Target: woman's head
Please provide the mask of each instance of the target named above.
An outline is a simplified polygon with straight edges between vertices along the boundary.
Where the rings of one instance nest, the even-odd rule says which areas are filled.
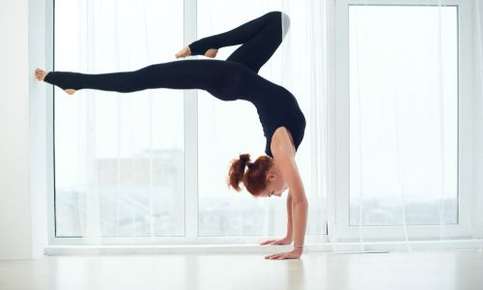
[[[277,167],[272,158],[265,156],[260,156],[254,163],[250,162],[250,154],[241,154],[238,159],[235,159],[231,162],[228,175],[228,185],[235,189],[236,191],[240,191],[239,183],[242,182],[247,190],[255,197],[268,197],[272,195],[280,196],[287,187],[280,172]],[[249,168],[245,173],[245,167]]]

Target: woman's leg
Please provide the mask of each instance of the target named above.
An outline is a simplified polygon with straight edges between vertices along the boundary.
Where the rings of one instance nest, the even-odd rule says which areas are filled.
[[[267,17],[265,26],[252,37],[230,55],[226,60],[242,63],[257,73],[260,69],[270,58],[275,52],[281,43],[285,35],[282,35],[282,21],[285,26],[286,33],[290,24],[288,15],[280,12],[272,12],[264,16]]]
[[[288,16],[278,11],[274,11],[265,14],[259,17],[241,25],[236,28],[226,32],[208,37],[203,38],[192,43],[189,46],[192,55],[198,55],[203,54],[210,48],[219,48],[227,46],[242,44],[227,60],[243,63],[258,73],[259,68],[270,58],[278,47],[282,40],[282,14],[288,25]]]
[[[50,72],[45,76],[44,81],[51,84],[58,86],[65,90],[70,89],[78,90],[81,89],[94,89],[108,91],[113,91],[126,93],[148,89],[160,88],[183,89],[210,89],[215,85],[214,81],[221,68],[219,64],[214,61],[194,60],[184,60],[150,65],[135,71],[94,74],[87,74],[74,72],[60,71],[54,71]]]

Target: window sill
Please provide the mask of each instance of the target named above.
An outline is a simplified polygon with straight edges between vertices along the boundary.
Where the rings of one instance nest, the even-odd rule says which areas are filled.
[[[48,256],[81,255],[110,255],[165,254],[265,254],[281,251],[288,251],[292,249],[291,245],[277,246],[262,246],[254,244],[229,244],[219,245],[214,244],[210,245],[101,245],[97,246],[91,245],[55,245],[49,246],[44,249],[44,254]],[[362,244],[358,242],[330,242],[318,244],[306,244],[304,248],[304,253],[313,252],[322,252],[335,254],[350,253],[387,253],[391,251],[399,252],[418,251],[461,250],[483,250],[483,239],[469,239],[467,240],[448,240],[410,241],[407,243],[403,241],[391,242],[366,242]]]

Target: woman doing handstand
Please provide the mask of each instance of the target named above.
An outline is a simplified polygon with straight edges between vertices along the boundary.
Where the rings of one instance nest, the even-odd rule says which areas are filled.
[[[263,241],[261,245],[270,244],[281,245],[295,243],[292,251],[265,256],[270,259],[282,259],[299,258],[302,253],[307,220],[308,204],[303,185],[295,160],[296,151],[303,138],[306,122],[296,99],[288,90],[260,76],[258,72],[278,48],[283,38],[282,31],[282,22],[289,24],[288,15],[278,11],[272,11],[243,24],[229,31],[197,40],[175,54],[177,58],[193,55],[203,55],[214,58],[219,48],[241,44],[226,60],[202,59],[180,60],[150,65],[135,71],[95,74],[60,71],[47,72],[36,68],[35,75],[37,79],[57,86],[72,94],[81,89],[91,89],[120,92],[124,93],[157,88],[184,89],[202,89],[219,99],[226,101],[237,100],[248,100],[256,107],[266,140],[265,153],[269,156],[263,155],[250,163],[250,154],[243,154],[231,162],[228,174],[228,184],[236,190],[240,191],[239,183],[243,182],[246,189],[255,197],[281,196],[282,192],[289,188],[287,200],[287,235],[281,239]]]

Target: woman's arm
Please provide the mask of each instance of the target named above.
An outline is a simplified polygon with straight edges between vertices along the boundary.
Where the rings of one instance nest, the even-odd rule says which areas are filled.
[[[308,207],[308,203],[306,199],[296,201],[292,202],[293,212],[292,216],[292,220],[294,224],[293,237],[294,235],[294,249],[298,249],[302,252],[303,250],[305,233],[306,231],[307,217]]]
[[[272,152],[277,161],[283,176],[288,185],[290,191],[292,207],[293,236],[294,240],[294,248],[291,252],[277,254],[268,256],[265,258],[277,259],[298,258],[302,254],[307,221],[308,203],[303,185],[295,159],[295,149],[289,135],[289,132],[283,127],[277,129],[274,135],[277,134],[275,141],[272,141]]]
[[[296,163],[293,160],[293,163],[284,165],[285,169],[281,169],[282,173],[288,177],[287,182],[291,191],[293,195],[292,199],[292,216],[293,226],[294,248],[295,250],[299,249],[301,251],[303,250],[305,233],[306,229],[307,220],[308,202],[306,198],[304,189],[302,181],[300,177]]]

